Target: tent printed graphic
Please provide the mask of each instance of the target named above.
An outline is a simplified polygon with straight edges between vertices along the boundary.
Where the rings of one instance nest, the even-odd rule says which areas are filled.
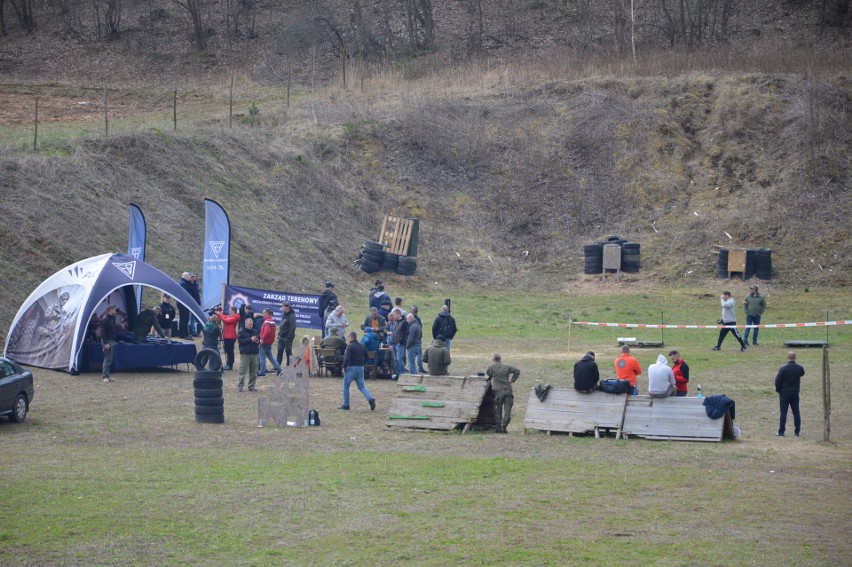
[[[208,321],[205,312],[178,283],[156,268],[138,259],[122,254],[105,254],[83,260],[62,269],[48,278],[34,290],[21,306],[13,320],[5,345],[5,356],[23,364],[75,373],[81,370],[83,347],[87,334],[91,336],[108,304],[117,305],[117,323],[120,329],[131,330],[138,310],[133,286],[147,286],[168,294],[185,306],[202,322]]]

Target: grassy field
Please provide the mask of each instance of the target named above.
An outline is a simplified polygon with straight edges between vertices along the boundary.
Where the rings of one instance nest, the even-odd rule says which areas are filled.
[[[762,330],[759,346],[740,354],[729,336],[721,353],[711,352],[715,331],[665,331],[665,351],[677,347],[691,365],[691,394],[700,382],[706,394],[724,393],[736,400],[741,439],[717,444],[604,439],[522,432],[528,390],[540,381],[566,387],[573,362],[586,350],[596,350],[603,375],[610,376],[618,335],[659,340],[659,331],[573,327],[569,353],[567,319],[610,322],[712,324],[719,316],[717,290],[711,288],[648,290],[605,288],[589,281],[571,290],[537,294],[469,293],[452,297],[460,332],[453,344],[453,374],[483,371],[495,349],[522,371],[509,435],[388,431],[383,424],[395,384],[367,381],[379,404],[374,413],[354,388],[351,412],[339,412],[340,380],[332,378],[311,378],[311,405],[321,413],[322,427],[302,429],[257,428],[256,396],[236,393],[234,373],[225,373],[225,425],[194,423],[191,372],[117,373],[107,386],[94,373],[76,376],[36,369],[36,398],[25,424],[0,423],[0,491],[5,509],[0,522],[0,557],[6,565],[452,565],[563,565],[567,564],[610,565],[848,565],[852,562],[851,525],[852,405],[845,391],[852,366],[852,328],[829,329],[833,406],[831,443],[822,442],[821,349],[800,350],[799,360],[807,370],[802,393],[803,438],[775,438],[778,409],[772,379],[785,357],[785,338],[825,338],[825,329]],[[764,323],[803,322],[852,318],[852,296],[847,290],[767,288],[769,308]],[[406,290],[406,304],[417,304],[428,327],[444,296],[425,290]],[[367,299],[351,297],[347,303],[350,320],[357,321]],[[658,350],[636,351],[644,369],[656,358]],[[261,378],[261,396],[270,382]]]

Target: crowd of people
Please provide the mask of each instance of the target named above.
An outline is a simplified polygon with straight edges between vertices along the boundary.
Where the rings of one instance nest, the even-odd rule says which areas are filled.
[[[359,340],[335,291],[333,282],[327,281],[318,301],[322,322],[320,349],[328,353],[322,361],[338,376],[343,376],[343,403],[337,408],[348,411],[350,401],[349,390],[353,381],[374,410],[377,402],[365,385],[364,366],[375,366],[376,374],[396,381],[402,373],[448,375],[451,362],[451,344],[457,332],[456,319],[451,315],[449,301],[440,308],[431,325],[432,342],[423,350],[423,325],[416,304],[406,311],[401,297],[390,298],[381,280],[376,280],[368,295],[369,310],[360,326],[363,337]],[[224,351],[223,370],[234,370],[236,346],[240,353],[238,391],[256,391],[256,379],[267,374],[267,361],[277,375],[292,362],[297,320],[292,304],[281,303],[281,325],[276,326],[271,308],[255,314],[248,302],[239,308],[230,305],[227,315],[220,307],[200,331],[203,347],[218,350],[221,341]],[[669,350],[668,355],[660,354],[648,368],[647,394],[652,398],[683,397],[689,395],[690,368],[678,350]],[[521,376],[518,369],[503,363],[501,355],[495,352],[486,373],[495,392],[495,411],[498,433],[505,432],[510,419],[513,402],[512,384]],[[796,436],[800,430],[798,395],[804,369],[795,362],[795,353],[789,352],[787,364],[779,370],[776,381],[781,410],[778,436],[784,436],[788,408],[793,411]],[[160,305],[140,311],[135,330],[137,342],[152,329],[165,338],[170,336],[175,314],[170,295],[164,294]],[[758,328],[748,328],[743,337],[736,328],[736,305],[730,291],[724,290],[719,299],[722,311],[718,324],[724,325],[712,350],[719,351],[726,336],[731,333],[745,352],[750,334],[754,346],[758,345]],[[601,379],[595,353],[590,350],[573,365],[574,389],[582,394],[596,392]],[[624,345],[613,364],[616,379],[627,381],[630,395],[639,395],[638,379],[643,373],[642,365],[631,353],[630,346]],[[105,355],[103,379],[109,381],[109,368],[115,336],[115,306],[110,306],[100,326]],[[767,304],[757,285],[751,285],[743,303],[747,325],[759,325]],[[179,338],[190,338],[194,335],[188,309],[178,304],[180,317]],[[193,274],[185,271],[178,283],[198,301],[199,289]],[[272,346],[277,340],[277,353],[273,357]]]

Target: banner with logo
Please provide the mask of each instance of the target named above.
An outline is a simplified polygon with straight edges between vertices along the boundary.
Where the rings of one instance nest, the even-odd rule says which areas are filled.
[[[227,313],[230,307],[234,306],[238,310],[243,305],[247,303],[251,305],[254,312],[260,314],[264,308],[271,308],[273,316],[277,326],[281,323],[281,312],[280,307],[285,301],[290,303],[296,315],[297,327],[301,328],[322,329],[323,323],[319,310],[319,295],[305,294],[240,287],[227,285],[225,289],[225,296],[222,309]]]
[[[144,217],[140,207],[132,203],[129,206],[129,224],[128,247],[127,255],[141,261],[145,261],[146,231],[146,225]],[[134,286],[137,310],[141,308],[142,286]]]
[[[205,198],[205,237],[202,280],[201,305],[203,309],[209,309],[221,303],[223,287],[229,283],[230,226],[228,215],[218,202]]]

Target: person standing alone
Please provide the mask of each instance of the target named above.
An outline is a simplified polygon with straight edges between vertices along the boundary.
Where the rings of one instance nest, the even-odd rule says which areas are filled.
[[[736,327],[736,316],[735,301],[732,297],[730,291],[725,290],[720,297],[720,302],[722,309],[722,315],[719,324],[723,326],[719,334],[717,345],[710,350],[720,351],[723,340],[728,333],[732,333],[739,343],[741,347],[741,352],[747,351],[747,346]]]
[[[787,355],[787,363],[780,368],[775,378],[775,390],[779,394],[780,410],[779,428],[775,436],[783,437],[785,433],[788,407],[792,410],[794,421],[794,435],[799,438],[801,426],[801,418],[799,408],[799,399],[801,380],[805,373],[804,368],[796,363],[796,352],[790,351]]]
[[[765,298],[759,293],[759,289],[757,285],[750,285],[750,292],[743,301],[746,318],[746,325],[760,325],[762,315],[766,308]],[[758,334],[759,328],[755,327],[753,330],[753,345],[758,347]],[[744,334],[744,343],[748,344],[751,328],[747,327]]]
[[[104,355],[102,370],[102,381],[107,383],[111,381],[110,374],[110,369],[114,359],[114,349],[116,342],[116,305],[109,305],[106,309],[105,313],[100,322],[99,329]]]
[[[494,352],[492,364],[488,368],[486,373],[494,390],[495,398],[495,418],[497,426],[496,433],[507,433],[507,426],[510,423],[514,397],[512,384],[517,381],[520,375],[520,370],[507,364],[502,363],[501,355]]]
[[[344,353],[343,366],[344,375],[343,382],[343,403],[337,408],[343,410],[350,410],[350,399],[349,390],[352,382],[355,381],[359,389],[369,404],[371,411],[375,410],[376,404],[375,398],[370,393],[365,384],[364,377],[364,365],[366,361],[366,348],[357,339],[357,334],[353,331],[348,334],[349,342]]]

